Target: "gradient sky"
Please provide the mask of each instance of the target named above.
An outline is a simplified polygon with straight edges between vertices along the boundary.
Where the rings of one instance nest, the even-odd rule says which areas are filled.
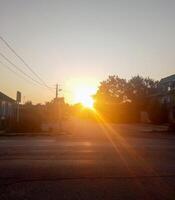
[[[72,91],[75,86],[75,82],[91,85],[95,88],[100,80],[106,79],[108,75],[115,74],[127,79],[138,74],[158,79],[175,73],[175,0],[70,0],[0,0],[0,23],[1,27],[0,35],[6,39],[27,62],[48,84],[52,86],[57,83],[61,84],[65,92],[66,99],[72,102]],[[0,64],[0,90],[10,96],[15,97],[16,90],[21,90],[26,100],[31,100],[34,102],[43,102],[52,98],[54,94],[50,93],[46,88],[40,88],[29,83],[11,73]],[[27,71],[23,65],[12,55],[4,45],[0,41],[0,50],[20,67]],[[0,61],[4,61],[0,56]]]

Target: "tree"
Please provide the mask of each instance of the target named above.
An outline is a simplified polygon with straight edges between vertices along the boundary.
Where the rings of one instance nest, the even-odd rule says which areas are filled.
[[[101,82],[98,90],[95,96],[94,95],[95,103],[95,108],[103,114],[103,115],[115,120],[120,121],[138,121],[140,117],[140,111],[145,110],[146,110],[152,95],[156,92],[158,82],[153,80],[153,79],[148,78],[144,78],[140,76],[135,76],[130,79],[131,80],[126,81],[126,80],[114,75],[115,76],[109,76],[107,80]]]
[[[23,106],[28,107],[32,107],[33,105],[32,101],[26,101]]]
[[[139,110],[146,109],[147,106],[149,102],[150,97],[155,93],[157,88],[158,82],[159,81],[153,81],[155,80],[149,78],[144,78],[138,75],[139,76],[135,76],[130,79],[127,84],[126,95],[131,101],[132,102],[137,106]]]
[[[168,121],[168,108],[166,103],[162,104],[161,104],[159,100],[155,98],[156,99],[154,99],[149,103],[148,110],[149,117],[152,123],[156,123],[158,124],[163,123],[167,123]]]
[[[124,106],[120,105],[124,103],[122,102],[126,102],[127,97],[126,96],[126,88],[127,84],[126,80],[114,75],[115,76],[109,76],[107,79],[107,80],[101,82],[97,92],[95,96],[94,97],[95,103],[95,107],[98,112],[107,120],[114,121],[121,121],[121,118],[123,118],[123,107]]]
[[[101,82],[98,90],[95,96],[94,97],[96,102],[101,101],[103,101],[105,103],[121,103],[125,97],[125,91],[126,85],[127,83],[125,79],[122,79],[117,76],[113,75],[114,76],[109,76],[107,80]]]

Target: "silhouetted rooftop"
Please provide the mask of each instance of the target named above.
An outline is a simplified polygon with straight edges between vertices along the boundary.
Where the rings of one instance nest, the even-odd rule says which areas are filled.
[[[175,74],[171,75],[167,77],[161,79],[160,82],[160,83],[164,83],[172,81],[175,81]]]
[[[0,100],[7,101],[13,103],[15,102],[15,100],[1,92],[0,93]]]

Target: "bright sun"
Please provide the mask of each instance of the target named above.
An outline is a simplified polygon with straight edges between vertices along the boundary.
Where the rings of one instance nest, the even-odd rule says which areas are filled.
[[[92,97],[93,94],[95,89],[87,86],[80,86],[75,88],[77,89],[74,92],[74,100],[76,103],[80,103],[85,107],[92,109],[93,109],[94,101]]]
[[[94,102],[92,98],[92,97],[87,96],[86,98],[85,96],[80,100],[80,104],[81,102],[83,106],[89,108],[91,108],[92,110]]]

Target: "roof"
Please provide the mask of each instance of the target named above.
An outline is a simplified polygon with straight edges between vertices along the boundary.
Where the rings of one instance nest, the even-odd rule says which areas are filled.
[[[175,81],[175,74],[171,75],[167,77],[161,79],[160,82],[161,83],[165,83],[173,81]]]
[[[16,101],[10,97],[9,97],[1,92],[0,93],[0,100],[7,101],[13,103],[17,102]]]

